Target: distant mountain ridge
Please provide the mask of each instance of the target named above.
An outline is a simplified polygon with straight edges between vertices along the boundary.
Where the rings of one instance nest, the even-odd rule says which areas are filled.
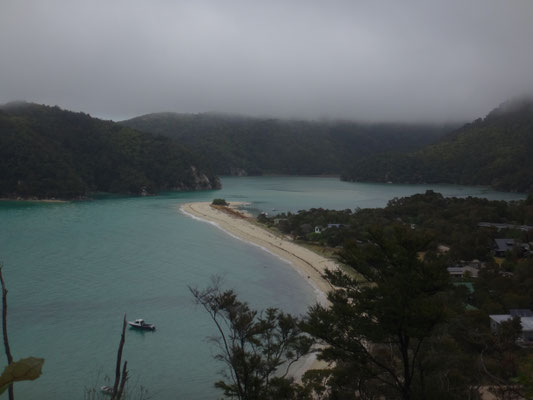
[[[53,198],[68,199],[84,197],[96,192],[135,194],[152,194],[159,191],[212,189],[220,187],[220,181],[192,153],[176,142],[165,137],[142,133],[110,121],[99,120],[83,113],[75,113],[58,108],[30,103],[17,102],[0,105],[0,197],[15,198],[35,198],[42,199]]]
[[[355,159],[385,151],[409,151],[430,143],[457,126],[444,126],[409,124],[363,124],[352,122],[324,122],[281,120],[272,118],[260,118],[236,116],[220,114],[181,114],[168,112],[144,115],[119,123],[141,131],[164,135],[175,139],[190,149],[217,173],[223,175],[251,175],[272,174],[307,175],[340,175]]]
[[[485,118],[476,120],[452,132],[433,144],[416,151],[399,154],[385,154],[373,156],[354,162],[349,170],[343,174],[342,179],[353,181],[366,181],[412,183],[447,183],[471,185],[489,185],[496,189],[512,191],[533,192],[533,98],[521,98],[506,102],[490,112]]]

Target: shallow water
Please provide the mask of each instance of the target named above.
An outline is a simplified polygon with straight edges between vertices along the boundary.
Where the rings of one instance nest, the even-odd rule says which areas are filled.
[[[179,204],[192,201],[209,201],[216,197],[249,202],[252,211],[278,212],[320,207],[337,209],[384,206],[388,200],[432,189],[446,195],[473,196],[511,200],[525,197],[519,194],[495,192],[484,188],[447,185],[398,185],[345,183],[333,178],[283,177],[223,178],[223,189],[219,191],[178,193],[142,198],[110,198],[103,200],[59,204],[0,202],[0,255],[8,288],[8,323],[12,352],[16,359],[31,355],[46,358],[42,377],[33,382],[16,383],[15,391],[19,399],[64,399],[83,398],[84,388],[102,386],[105,375],[112,376],[123,316],[126,312],[129,319],[142,318],[157,325],[156,333],[128,331],[124,353],[131,373],[130,390],[144,385],[153,399],[204,399],[218,397],[213,385],[221,366],[211,359],[215,350],[205,338],[215,333],[213,325],[202,311],[193,304],[188,286],[206,286],[213,274],[222,275],[226,288],[235,288],[243,298],[256,307],[276,306],[293,313],[303,313],[314,300],[314,291],[294,270],[277,257],[228,235],[211,225],[190,218],[179,212]],[[2,350],[2,366],[6,363]]]

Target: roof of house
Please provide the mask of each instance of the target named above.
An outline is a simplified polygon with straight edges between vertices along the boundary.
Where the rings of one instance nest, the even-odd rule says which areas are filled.
[[[525,331],[533,331],[533,317],[522,317],[521,320],[522,330]]]
[[[450,275],[463,275],[468,272],[470,273],[472,277],[477,277],[478,275],[478,269],[475,268],[470,266],[455,266],[453,267],[448,267],[447,270]]]
[[[463,273],[463,267],[447,267],[447,269],[450,274],[455,273]]]
[[[499,251],[503,251],[503,252],[512,250],[515,244],[515,240],[511,238],[500,238],[498,239],[494,239],[496,246],[496,250]]]
[[[503,314],[505,315],[489,315],[489,318],[495,322],[499,324],[512,318],[512,316],[508,314]]]
[[[504,223],[479,222],[478,225],[480,227],[489,227],[487,228],[493,227],[499,229],[497,230],[504,229],[518,229],[524,231],[528,231],[532,229],[533,229],[533,226],[523,225],[519,225]]]
[[[520,317],[521,326],[523,331],[533,331],[533,317],[529,316],[530,317]],[[489,318],[498,324],[513,318],[514,317],[509,314],[504,314],[506,315],[489,315]]]

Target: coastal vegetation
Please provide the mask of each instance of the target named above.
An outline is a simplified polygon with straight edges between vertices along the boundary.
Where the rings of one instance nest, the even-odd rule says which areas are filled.
[[[410,151],[421,147],[434,141],[439,137],[455,128],[457,125],[403,124],[383,123],[370,124],[336,121],[303,121],[245,117],[217,114],[194,114],[156,113],[137,117],[120,123],[126,126],[142,131],[166,136],[177,140],[190,149],[219,175],[251,175],[274,174],[305,175],[339,175],[357,159],[387,151]]]
[[[328,295],[329,304],[312,306],[294,332],[295,336],[285,335],[280,337],[296,339],[303,332],[309,335],[303,350],[312,342],[319,359],[327,362],[328,368],[307,370],[300,384],[288,379],[269,381],[260,379],[261,357],[269,355],[273,345],[281,343],[263,335],[262,326],[254,323],[272,312],[268,310],[260,314],[238,300],[233,291],[223,292],[209,288],[204,291],[192,291],[195,298],[202,304],[216,324],[220,335],[214,340],[222,352],[215,358],[226,365],[224,375],[231,383],[221,381],[216,384],[228,398],[249,399],[351,399],[355,397],[365,399],[385,398],[392,399],[481,399],[481,391],[488,390],[499,399],[519,398],[531,388],[531,361],[533,353],[518,344],[522,326],[515,320],[505,321],[497,331],[490,331],[488,314],[472,305],[472,293],[465,290],[466,281],[454,281],[437,258],[421,257],[429,242],[425,232],[401,224],[369,231],[369,241],[363,244],[352,242],[341,250],[341,258],[347,268],[351,268],[364,279],[356,279],[340,271],[326,273],[327,279],[336,286]],[[250,391],[240,387],[244,378],[257,378],[247,386]],[[479,289],[488,284],[486,276],[479,278]],[[489,291],[497,290],[502,285],[489,283]],[[510,285],[505,288],[510,296],[517,288]],[[529,292],[533,289],[531,282],[526,285]],[[290,365],[289,361],[283,365],[283,372]]]
[[[212,205],[221,206],[227,206],[229,205],[226,201],[225,199],[217,198],[212,201]]]
[[[14,361],[11,351],[8,334],[7,325],[7,293],[8,293],[2,272],[3,265],[0,262],[0,279],[2,294],[2,328],[3,344],[8,364],[4,369],[0,376],[0,396],[7,390],[9,400],[15,400],[14,389],[14,382],[34,380],[40,377],[44,362],[44,358],[28,357]]]
[[[437,253],[440,244],[450,248],[445,256],[452,261],[478,259],[483,261],[492,260],[491,248],[494,237],[509,237],[519,239],[527,243],[532,240],[531,233],[519,229],[520,225],[533,225],[533,196],[531,195],[524,201],[491,201],[486,199],[473,197],[463,198],[447,198],[436,192],[429,190],[424,193],[402,198],[393,198],[384,208],[347,210],[330,210],[319,208],[299,211],[298,213],[284,213],[273,216],[260,215],[259,220],[268,226],[302,241],[330,247],[342,247],[348,240],[367,241],[367,232],[377,226],[389,226],[400,223],[413,229],[421,229],[427,232],[430,239],[427,250]],[[490,221],[496,223],[510,223],[507,228],[499,231],[495,228],[478,227],[479,222]]]
[[[75,113],[58,108],[26,103],[10,103],[0,108],[0,197],[9,198],[65,199],[82,198],[97,192],[104,192],[143,195],[153,194],[160,191],[214,189],[220,186],[219,180],[193,154],[178,143],[165,137],[138,132],[110,121],[103,121],[82,113]]]
[[[218,349],[215,359],[223,363],[226,368],[223,373],[224,379],[215,383],[216,387],[222,390],[225,396],[242,400],[263,400],[296,399],[302,388],[294,382],[293,378],[287,376],[292,365],[309,352],[313,340],[301,332],[299,319],[274,308],[270,308],[261,313],[251,309],[247,303],[240,301],[232,290],[223,291],[220,287],[220,279],[215,278],[211,286],[205,289],[189,288],[197,303],[203,307],[217,327],[218,336],[213,339]]]
[[[333,367],[321,372],[320,379],[328,389],[330,398],[353,398],[354,392],[358,397],[367,399],[379,397],[403,400],[433,398],[462,399],[469,398],[469,382],[459,378],[458,371],[463,365],[459,361],[459,353],[450,355],[450,349],[455,347],[453,339],[444,334],[444,328],[462,306],[449,283],[447,271],[434,260],[420,259],[419,252],[424,250],[428,241],[425,235],[404,226],[395,226],[387,232],[377,229],[369,232],[369,242],[360,246],[353,243],[343,249],[342,256],[345,264],[356,271],[364,279],[354,279],[341,271],[327,272],[327,278],[337,288],[328,294],[329,306],[317,305],[311,308],[303,326],[305,330],[323,344],[319,357],[329,363]]]
[[[348,399],[357,394],[360,398],[423,399],[479,399],[483,391],[489,391],[499,399],[524,398],[531,389],[533,351],[529,343],[522,338],[522,326],[517,318],[502,322],[497,329],[491,326],[489,314],[505,315],[512,309],[528,310],[533,308],[533,259],[530,250],[533,215],[533,197],[513,202],[493,201],[475,198],[447,198],[430,190],[424,194],[391,200],[384,209],[332,210],[315,209],[273,216],[260,215],[259,220],[270,229],[278,230],[298,241],[326,247],[334,252],[344,265],[343,271],[328,271],[325,276],[336,288],[328,294],[329,305],[311,306],[301,328],[322,345],[319,358],[330,363],[330,368],[308,371],[303,380],[308,390],[319,391],[323,399]],[[494,257],[494,238],[512,238],[525,245],[510,248],[503,257]],[[450,267],[467,264],[475,265],[476,274],[451,275]]]
[[[529,192],[533,190],[533,159],[529,156],[533,150],[533,98],[515,99],[504,103],[489,113],[485,118],[476,120],[444,136],[435,143],[411,152],[397,153],[386,153],[362,158],[355,158],[351,166],[342,174],[342,179],[352,181],[392,182],[407,183],[450,183],[468,185],[489,185],[497,189],[509,191]]]

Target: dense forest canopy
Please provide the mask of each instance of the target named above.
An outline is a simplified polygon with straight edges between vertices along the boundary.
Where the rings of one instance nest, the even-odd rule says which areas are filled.
[[[450,248],[447,256],[452,264],[461,260],[479,259],[484,261],[492,259],[491,250],[495,237],[509,237],[522,240],[527,243],[532,239],[532,232],[524,232],[517,228],[499,231],[494,228],[482,228],[477,225],[482,222],[505,223],[511,226],[528,225],[533,226],[533,196],[529,196],[527,201],[510,202],[471,197],[465,198],[446,197],[432,191],[421,194],[416,194],[409,197],[391,199],[385,208],[346,210],[329,210],[318,208],[268,217],[261,214],[259,220],[275,228],[300,240],[319,243],[329,247],[343,246],[346,240],[366,241],[366,232],[376,227],[382,227],[400,224],[417,230],[423,229],[430,240],[428,248],[432,251],[437,251],[439,245],[445,245]],[[316,234],[314,227],[319,227],[321,232]]]
[[[356,159],[350,169],[343,175],[343,179],[354,181],[366,181],[412,183],[449,183],[471,185],[487,185],[503,190],[528,192],[533,190],[533,159],[531,155],[533,148],[533,99],[522,98],[505,103],[491,112],[484,119],[478,119],[447,135],[436,143],[416,151],[399,154],[381,154],[362,159]]]
[[[338,175],[356,160],[362,157],[386,151],[410,151],[432,142],[456,126],[444,126],[409,124],[364,124],[352,122],[329,122],[297,121],[260,118],[252,118],[215,114],[193,114],[158,113],[141,116],[120,123],[138,130],[167,136],[178,140],[202,158],[217,174],[232,175],[288,174],[312,175],[329,174]]]
[[[411,183],[449,183],[471,185],[490,185],[497,189],[527,192],[533,190],[533,159],[529,155],[533,149],[533,100],[521,99],[504,103],[486,116],[455,130],[456,125],[366,124],[342,121],[301,121],[243,117],[217,114],[185,114],[167,113],[149,114],[118,123],[95,119],[86,114],[69,112],[58,108],[26,103],[11,103],[0,107],[0,197],[70,198],[82,197],[94,192],[148,194],[164,190],[191,190],[217,188],[220,184],[214,174],[233,175],[287,174],[302,175],[341,175],[344,180]]]
[[[59,198],[68,199],[85,196],[94,192],[105,192],[135,194],[149,194],[164,190],[186,190],[209,189],[219,187],[219,180],[189,151],[178,143],[165,137],[138,132],[110,121],[103,121],[82,113],[69,112],[59,108],[27,103],[10,103],[0,107],[0,197],[19,198]]]

